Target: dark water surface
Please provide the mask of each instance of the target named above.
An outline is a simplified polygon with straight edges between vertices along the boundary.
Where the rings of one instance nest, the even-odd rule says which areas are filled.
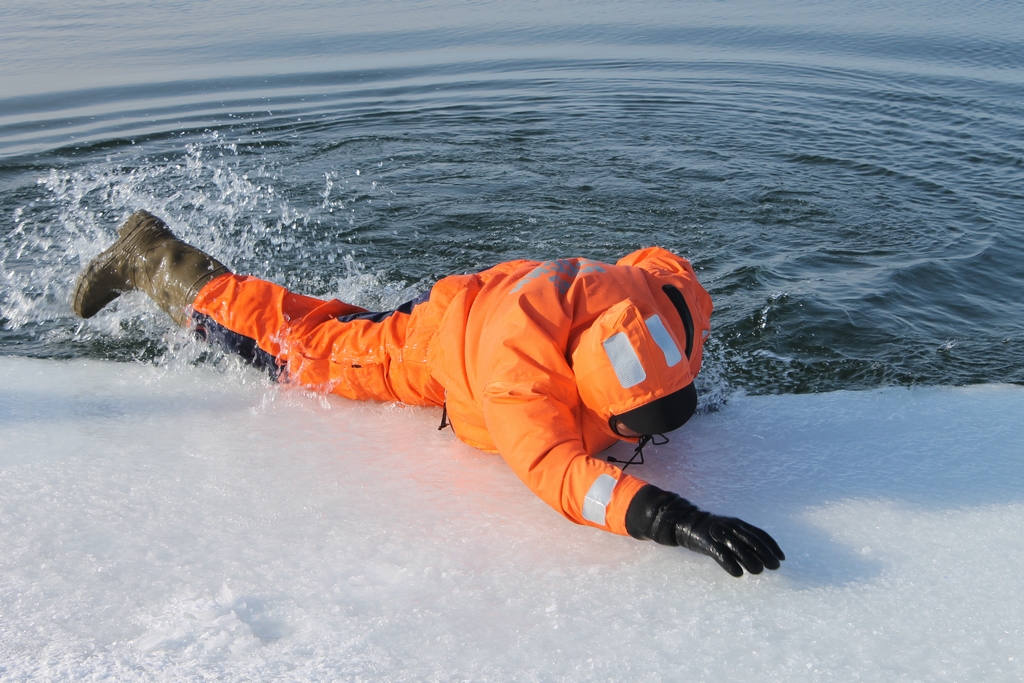
[[[297,2],[288,6],[230,1],[215,3],[40,2],[0,12],[0,354],[163,361],[195,350],[138,294],[85,323],[74,318],[66,303],[78,269],[112,241],[119,222],[137,208],[148,208],[237,271],[272,278],[307,294],[338,296],[372,308],[396,305],[445,274],[482,269],[506,259],[582,256],[611,261],[638,247],[658,244],[690,257],[717,304],[704,389],[799,392],[925,383],[1024,382],[1024,7],[1018,2],[657,3]]]

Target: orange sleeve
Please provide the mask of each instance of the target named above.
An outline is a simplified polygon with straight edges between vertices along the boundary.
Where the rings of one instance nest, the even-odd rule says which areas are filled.
[[[502,456],[520,479],[539,497],[558,512],[575,523],[599,527],[626,536],[625,521],[626,511],[635,494],[646,482],[621,472],[619,468],[586,454],[571,410],[562,402],[545,393],[546,387],[533,383],[516,384],[496,381],[487,386],[484,396],[484,412],[488,427]]]
[[[634,495],[646,482],[622,473],[617,467],[587,455],[581,435],[583,407],[579,398],[573,373],[566,359],[566,346],[572,322],[557,300],[510,295],[511,301],[487,321],[480,342],[480,372],[488,378],[481,395],[486,426],[499,452],[512,469],[533,492],[558,512],[575,523],[599,527],[625,536],[625,513]]]

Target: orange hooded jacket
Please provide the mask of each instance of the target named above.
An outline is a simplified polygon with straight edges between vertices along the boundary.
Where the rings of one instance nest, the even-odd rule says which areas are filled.
[[[379,320],[357,317],[366,310],[336,300],[327,302],[295,294],[257,278],[227,274],[207,283],[192,305],[195,313],[250,339],[287,368],[287,380],[356,399],[396,400],[417,405],[445,405],[456,436],[470,445],[499,453],[530,489],[567,519],[625,535],[625,512],[644,482],[593,456],[622,438],[610,428],[609,419],[688,386],[700,370],[703,342],[709,330],[712,303],[688,261],[656,246],[629,254],[614,265],[579,258],[542,262],[513,260],[477,274],[446,277],[433,286],[427,301]],[[693,321],[689,329],[664,286],[670,285],[681,293]]]

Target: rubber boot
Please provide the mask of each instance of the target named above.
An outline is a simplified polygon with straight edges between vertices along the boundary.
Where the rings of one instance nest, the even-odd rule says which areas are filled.
[[[72,302],[73,311],[82,318],[90,318],[125,291],[142,290],[151,298],[181,326],[185,326],[188,320],[186,310],[191,305],[200,289],[213,278],[230,271],[215,259],[178,239],[160,219],[146,211],[138,211],[129,217],[119,230],[119,237],[115,243],[90,262],[78,279]]]

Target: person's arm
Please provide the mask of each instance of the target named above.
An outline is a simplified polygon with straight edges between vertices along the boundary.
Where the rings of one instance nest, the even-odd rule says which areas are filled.
[[[499,452],[519,478],[539,497],[559,513],[575,523],[599,527],[617,534],[626,535],[626,511],[635,494],[647,483],[624,473],[617,467],[587,455],[580,437],[577,416],[568,401],[552,394],[550,384],[535,382],[493,382],[486,387],[483,404],[486,422]]]
[[[545,393],[540,385],[495,383],[488,386],[484,403],[487,422],[500,453],[513,470],[535,494],[571,521],[670,546],[679,546],[709,556],[733,576],[743,576],[743,570],[758,575],[765,568],[778,569],[785,556],[773,538],[762,530],[735,518],[723,517],[702,510],[679,496],[624,473],[616,467],[585,454],[575,426],[576,422],[570,408]]]
[[[522,299],[487,320],[480,342],[479,372],[489,378],[482,386],[482,405],[486,426],[498,450],[511,468],[538,497],[571,521],[669,545],[680,545],[711,556],[733,575],[742,575],[738,562],[755,574],[763,567],[777,568],[784,555],[770,536],[741,522],[704,513],[679,497],[622,472],[617,467],[587,455],[581,436],[583,410],[575,379],[566,354],[571,324],[568,313],[553,300],[539,306],[536,298]]]

